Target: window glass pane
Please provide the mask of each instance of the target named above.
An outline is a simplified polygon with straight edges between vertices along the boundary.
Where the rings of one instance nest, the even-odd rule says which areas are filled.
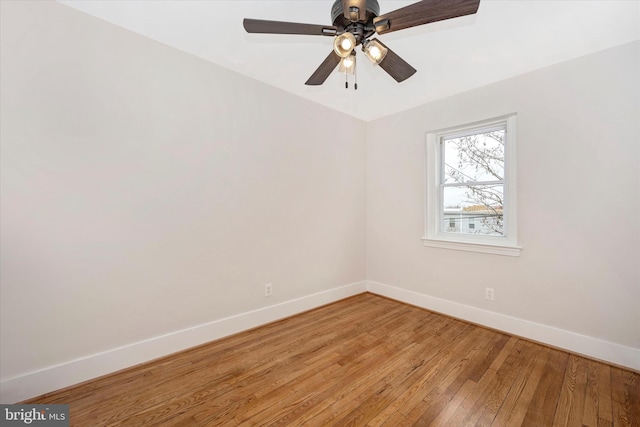
[[[501,129],[466,136],[451,138],[443,138],[444,174],[444,183],[455,183],[491,181],[501,181],[504,177],[504,152],[505,130]]]
[[[443,208],[441,230],[445,232],[488,235],[504,236],[503,206],[504,194],[504,185],[498,184],[496,185],[478,185],[443,187]]]

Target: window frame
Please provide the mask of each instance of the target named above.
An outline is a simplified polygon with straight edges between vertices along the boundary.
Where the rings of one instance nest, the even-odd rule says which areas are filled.
[[[521,248],[518,244],[517,227],[517,203],[516,168],[517,164],[516,151],[517,140],[516,113],[468,124],[426,132],[425,169],[426,192],[425,215],[425,232],[422,239],[425,246],[510,256],[519,256]],[[441,190],[444,186],[443,146],[442,141],[446,138],[459,137],[467,135],[481,133],[503,125],[505,129],[505,143],[503,189],[504,202],[503,207],[504,236],[491,236],[468,233],[451,233],[441,229],[440,224],[443,224],[444,210]]]

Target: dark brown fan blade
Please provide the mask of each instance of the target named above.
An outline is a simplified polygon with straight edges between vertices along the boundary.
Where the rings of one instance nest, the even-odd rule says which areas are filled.
[[[343,10],[344,17],[348,20],[347,22],[351,21],[351,16],[349,8],[352,7],[357,7],[359,11],[358,19],[356,20],[362,21],[366,21],[366,0],[342,0]]]
[[[480,0],[424,0],[374,18],[374,25],[378,34],[382,34],[424,24],[458,17],[477,13]]]
[[[401,82],[412,76],[417,70],[415,69],[389,48],[377,39],[374,39],[388,50],[384,58],[379,65],[381,67],[392,77],[398,82]]]
[[[341,58],[332,50],[331,52],[323,62],[310,77],[305,83],[307,85],[322,85],[327,78],[336,67],[339,63]]]
[[[309,35],[316,35],[335,36],[338,28],[331,26],[286,22],[253,19],[245,18],[243,21],[243,26],[248,33],[288,34]]]

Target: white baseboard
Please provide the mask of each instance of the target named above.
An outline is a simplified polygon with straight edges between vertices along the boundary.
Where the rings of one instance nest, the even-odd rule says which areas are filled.
[[[217,320],[100,353],[80,358],[4,380],[0,381],[0,403],[14,403],[120,370],[214,340],[262,325],[367,291],[376,294],[491,328],[617,365],[640,371],[640,349],[633,348],[518,318],[422,294],[373,281],[362,281],[233,316]]]
[[[372,281],[367,281],[367,288],[369,292],[474,323],[561,349],[588,357],[639,371],[640,367],[640,349],[629,347],[546,325],[446,300]]]
[[[347,285],[229,317],[216,320],[189,328],[77,359],[5,380],[0,381],[0,403],[7,404],[21,401],[120,370],[214,340],[256,327],[361,293],[366,292],[366,281]]]

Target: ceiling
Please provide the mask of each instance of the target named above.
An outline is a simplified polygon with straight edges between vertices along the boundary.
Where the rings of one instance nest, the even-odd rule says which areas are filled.
[[[129,1],[101,0],[58,0],[62,3],[237,72],[363,120],[368,121],[553,64],[640,39],[640,2],[636,0],[610,0],[598,1],[576,0],[482,0],[477,14],[434,23],[378,36],[389,47],[419,71],[403,83],[398,83],[382,70],[368,62],[362,54],[358,55],[358,90],[345,89],[344,76],[335,71],[322,86],[305,86],[304,83],[332,49],[332,38],[319,36],[247,34],[242,27],[243,17],[330,25],[332,0],[240,1],[201,0]],[[406,6],[414,1],[379,0],[381,14]]]

